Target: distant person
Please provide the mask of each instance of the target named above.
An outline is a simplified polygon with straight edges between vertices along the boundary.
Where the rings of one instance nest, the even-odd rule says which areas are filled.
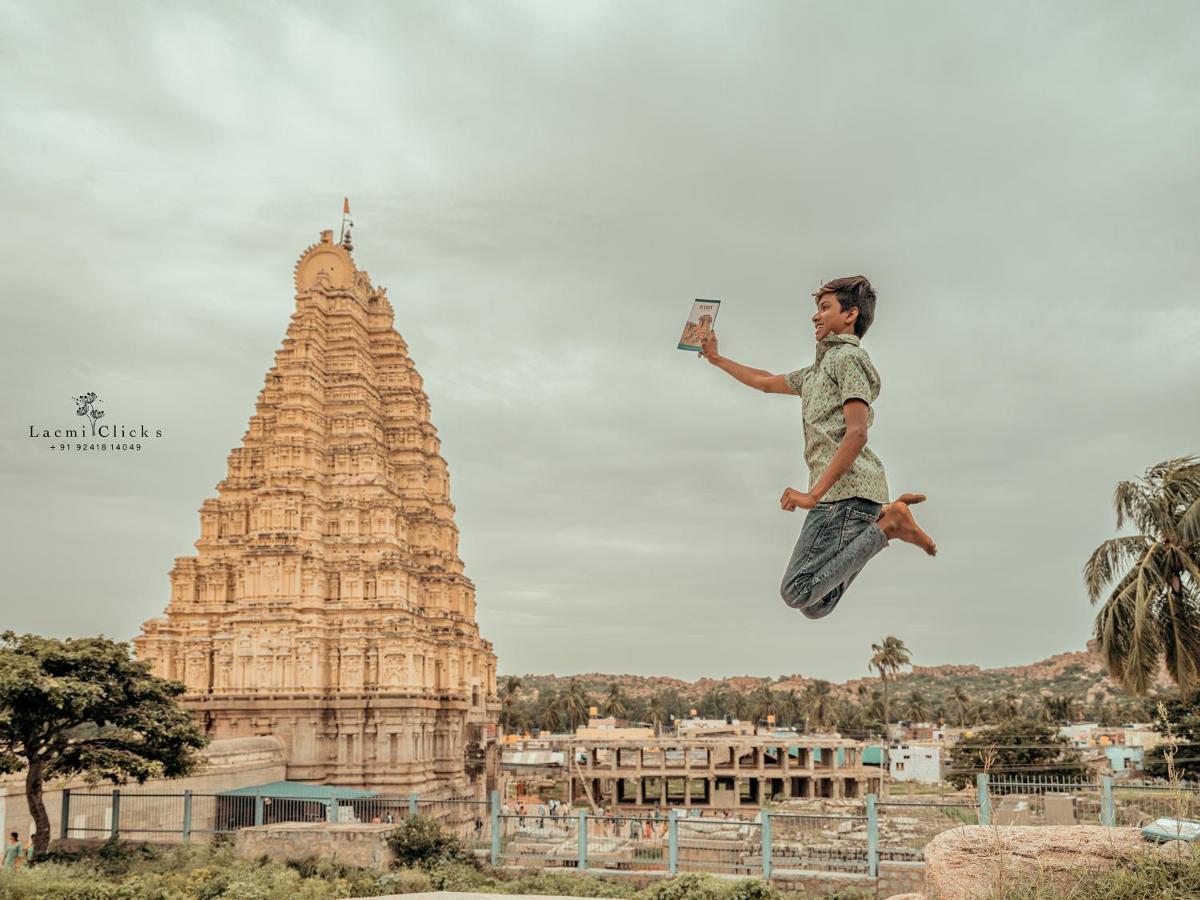
[[[17,831],[10,832],[9,839],[5,847],[3,863],[4,867],[12,868],[16,867],[22,848]]]
[[[720,355],[715,332],[702,338],[701,355],[743,384],[767,393],[797,395],[801,397],[806,459],[810,473],[807,491],[785,488],[780,503],[784,511],[809,510],[779,589],[784,602],[813,620],[829,615],[867,562],[893,539],[915,544],[932,557],[937,551],[934,542],[917,524],[908,506],[925,501],[924,494],[903,494],[891,502],[882,460],[867,446],[873,404],[879,395],[881,380],[860,342],[874,319],[876,295],[868,279],[860,275],[834,279],[815,291],[816,311],[812,317],[817,347],[813,365],[784,375],[747,367]]]

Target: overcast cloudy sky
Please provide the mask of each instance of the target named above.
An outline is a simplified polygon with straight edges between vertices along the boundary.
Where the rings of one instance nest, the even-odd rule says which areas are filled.
[[[292,263],[352,199],[357,260],[388,293],[428,392],[448,463],[467,573],[477,585],[480,624],[499,652],[501,672],[863,675],[871,641],[900,635],[920,663],[1013,664],[1084,646],[1092,622],[1079,571],[1090,550],[1113,533],[1112,487],[1164,458],[1200,451],[1200,258],[1195,251],[1200,213],[1200,12],[1193,3],[643,3],[639,2],[29,3],[0,1],[0,198],[8,228],[0,253],[4,292],[0,338],[3,627],[52,634],[130,636],[165,607],[172,558],[194,552],[199,506],[223,477],[293,311]],[[832,617],[813,623],[781,604],[777,585],[803,520],[778,508],[783,487],[805,483],[799,399],[757,394],[675,345],[693,296],[723,300],[717,331],[726,356],[779,373],[811,362],[810,292],[825,278],[862,272],[879,290],[877,320],[865,343],[884,379],[871,438],[895,489],[927,492],[920,518],[941,547],[936,561],[897,543],[874,560]],[[137,455],[59,454],[27,436],[30,423],[75,423],[72,395],[99,393],[111,423],[152,423],[168,436]]]

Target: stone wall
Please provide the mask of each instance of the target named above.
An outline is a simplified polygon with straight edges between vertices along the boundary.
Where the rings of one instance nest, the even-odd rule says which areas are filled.
[[[387,835],[396,829],[395,825],[381,824],[282,823],[241,829],[237,833],[235,850],[242,857],[256,859],[264,855],[274,859],[298,860],[311,857],[385,871],[389,870],[395,857],[386,842]]]
[[[877,889],[879,898],[890,898],[896,895],[911,893],[919,894],[923,891],[925,880],[925,866],[923,862],[880,862]]]

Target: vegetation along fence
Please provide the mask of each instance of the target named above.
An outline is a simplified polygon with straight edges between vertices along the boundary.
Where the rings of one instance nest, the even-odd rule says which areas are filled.
[[[493,792],[491,801],[370,795],[312,786],[303,796],[102,791],[63,791],[60,837],[122,837],[152,840],[193,840],[233,833],[243,827],[289,822],[396,823],[416,814],[431,816],[469,848],[489,856],[494,865],[657,871],[666,873],[705,872],[763,876],[799,871],[843,872],[876,875],[880,861],[920,861],[927,842],[943,831],[969,824],[991,824],[1139,826],[1160,817],[1200,817],[1200,790],[1087,778],[979,777],[973,793],[879,800],[873,794],[860,803],[842,803],[832,810],[817,802],[812,811],[794,804],[760,811],[750,819],[698,814],[694,809],[596,816],[587,810],[510,812]]]

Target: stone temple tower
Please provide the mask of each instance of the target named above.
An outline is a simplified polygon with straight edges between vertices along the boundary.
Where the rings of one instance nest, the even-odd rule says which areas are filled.
[[[175,559],[166,617],[148,621],[134,643],[138,657],[153,662],[155,674],[186,683],[185,700],[213,739],[275,734],[287,747],[289,779],[383,790],[459,796],[482,792],[495,766],[496,656],[475,622],[474,585],[464,576],[445,465],[421,380],[398,333],[385,289],[376,289],[351,258],[349,239],[337,245],[326,230],[295,265],[296,308],[241,445],[229,454],[227,476],[201,508],[197,555]]]

